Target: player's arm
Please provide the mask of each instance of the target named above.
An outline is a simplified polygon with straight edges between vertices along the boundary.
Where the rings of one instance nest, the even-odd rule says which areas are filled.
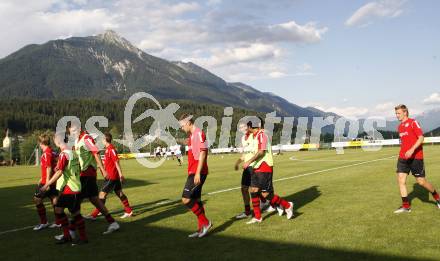
[[[123,175],[122,172],[122,171],[118,160],[117,162],[116,160],[115,165],[118,172],[119,178],[121,181],[122,183],[125,179]]]
[[[244,155],[243,153],[239,159],[238,158],[234,166],[234,169],[237,170],[239,169],[239,165],[244,162]]]
[[[48,180],[46,183],[46,184],[40,189],[44,191],[48,189],[50,185],[54,184],[61,176],[63,172],[62,170],[57,170],[53,176],[49,179]]]
[[[205,149],[200,151],[199,156],[198,164],[194,179],[194,184],[196,185],[200,184],[200,176],[203,165],[204,165],[207,153],[207,149],[206,151]]]
[[[46,168],[46,184],[48,183],[51,177],[52,172],[52,168],[50,166]]]
[[[99,168],[102,175],[106,180],[107,177],[107,173],[104,167],[101,159],[99,153],[94,153],[95,161],[96,159],[97,167]]]
[[[265,151],[264,149],[259,149],[257,153],[255,153],[253,157],[243,164],[243,168],[245,169],[249,167],[249,165],[256,161],[257,161],[261,158],[264,157]]]
[[[97,164],[97,166],[99,169],[102,175],[106,180],[107,176],[107,173],[104,168],[100,157],[99,150],[91,137],[87,137],[89,138],[85,139],[85,143],[87,148],[93,155]]]

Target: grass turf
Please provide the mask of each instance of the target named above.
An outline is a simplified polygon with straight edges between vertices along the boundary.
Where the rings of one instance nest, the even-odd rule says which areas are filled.
[[[196,230],[196,218],[179,201],[186,177],[185,166],[178,167],[176,161],[169,160],[158,169],[146,169],[133,160],[122,161],[122,167],[127,180],[124,189],[137,216],[125,220],[116,219],[121,223],[121,231],[105,236],[101,235],[108,225],[103,218],[85,223],[90,242],[87,246],[55,246],[53,236],[59,234],[59,230],[51,229],[35,232],[30,228],[13,232],[1,233],[9,230],[34,225],[39,222],[32,199],[39,173],[38,167],[13,167],[0,169],[0,195],[2,206],[0,218],[0,260],[80,260],[85,258],[116,260],[243,260],[247,259],[260,260],[272,259],[277,260],[312,259],[329,260],[369,260],[440,259],[438,232],[438,222],[440,214],[428,192],[416,185],[413,177],[407,178],[413,210],[410,214],[394,215],[393,211],[400,205],[400,198],[395,178],[396,157],[399,148],[385,148],[377,152],[365,152],[361,150],[346,150],[344,155],[336,155],[335,151],[317,151],[286,153],[275,157],[274,179],[289,178],[274,183],[276,193],[296,204],[296,218],[291,221],[273,214],[266,215],[263,224],[246,225],[244,220],[234,221],[234,216],[243,210],[241,195],[238,189],[212,194],[208,194],[240,186],[241,173],[232,170],[237,155],[209,156],[210,173],[203,189],[207,215],[215,224],[208,237],[201,239],[188,239],[186,235]],[[425,146],[427,177],[435,186],[440,186],[440,167],[436,159],[440,153],[440,146]],[[122,204],[112,194],[107,201],[108,208],[118,217],[122,212]],[[89,202],[83,202],[82,213],[87,215],[93,208]],[[53,221],[53,214],[47,201],[48,218]]]

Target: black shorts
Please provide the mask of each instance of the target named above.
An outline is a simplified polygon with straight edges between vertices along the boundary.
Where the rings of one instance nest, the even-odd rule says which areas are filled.
[[[87,198],[98,196],[99,190],[98,191],[97,178],[94,176],[82,176],[80,177],[81,185],[81,194],[80,194],[82,199]]]
[[[267,172],[253,172],[251,176],[251,187],[255,187],[259,188],[262,192],[274,192],[272,178],[273,180],[273,173]]]
[[[405,159],[399,158],[397,164],[397,173],[404,173],[408,174],[411,172],[412,175],[417,178],[420,177],[425,177],[425,170],[424,163],[423,159]]]
[[[110,192],[114,191],[114,192],[122,190],[122,185],[120,181],[121,180],[105,180],[102,186],[101,191],[106,193],[110,193]]]
[[[70,213],[74,213],[80,211],[80,209],[81,199],[80,194],[61,194],[58,199],[56,206],[56,207],[63,208],[63,209],[66,208],[68,209]]]
[[[200,175],[201,184],[200,182],[200,184],[196,186],[194,183],[194,176],[196,175],[192,174],[194,175],[188,175],[188,177],[183,190],[182,197],[182,198],[195,199],[201,198],[202,188],[206,180],[207,176],[208,175]]]
[[[251,184],[251,177],[253,170],[253,168],[251,167],[247,167],[249,168],[244,169],[242,175],[241,185],[244,186],[249,187]]]
[[[58,196],[58,191],[57,191],[55,186],[50,186],[48,191],[42,192],[39,190],[45,185],[41,184],[38,184],[36,188],[34,196],[38,198],[43,199],[47,197],[50,198]]]

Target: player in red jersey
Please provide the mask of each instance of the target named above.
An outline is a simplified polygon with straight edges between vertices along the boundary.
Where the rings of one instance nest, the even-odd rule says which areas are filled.
[[[121,217],[122,219],[133,216],[133,212],[129,204],[127,196],[123,193],[122,188],[122,184],[125,179],[122,173],[117,152],[115,148],[112,143],[112,135],[109,133],[105,133],[103,140],[103,144],[104,144],[106,148],[104,158],[104,167],[107,173],[107,177],[103,185],[99,194],[99,198],[105,205],[106,197],[110,192],[114,191],[117,196],[120,200],[124,207],[125,212]],[[95,218],[99,215],[100,211],[97,207],[90,215]]]
[[[41,170],[41,177],[38,183],[36,191],[34,195],[34,201],[36,206],[37,212],[40,218],[40,224],[36,225],[33,229],[36,231],[49,227],[45,207],[43,203],[43,199],[47,197],[51,200],[52,206],[55,206],[58,193],[54,185],[49,187],[44,192],[39,190],[48,182],[52,175],[56,164],[57,156],[52,150],[50,146],[50,138],[48,134],[43,134],[39,136],[38,141],[40,147],[43,153],[40,160]],[[55,222],[52,227],[59,227]]]
[[[71,242],[73,238],[69,232],[69,222],[67,216],[64,211],[66,207],[71,214],[76,229],[78,229],[80,239],[71,245],[85,244],[88,243],[85,228],[85,223],[80,211],[81,199],[80,195],[81,191],[80,172],[80,168],[77,155],[69,148],[65,142],[65,137],[64,133],[56,133],[54,137],[54,142],[56,146],[60,148],[61,152],[58,159],[54,174],[40,190],[45,192],[51,185],[56,184],[56,188],[60,193],[55,206],[55,214],[57,218],[57,221],[61,226],[63,230],[63,234],[62,238],[54,237],[58,240],[57,244],[63,244]]]
[[[99,169],[103,177],[106,179],[107,173],[103,165],[99,154],[99,150],[95,144],[94,140],[89,133],[81,129],[81,125],[75,122],[70,122],[68,126],[69,134],[75,141],[74,152],[78,155],[81,171],[80,175],[81,185],[81,198],[83,199],[88,198],[91,203],[97,208],[99,208],[109,225],[107,229],[103,234],[108,234],[113,232],[119,230],[120,226],[114,219],[104,204],[99,198],[99,190],[97,184],[97,169]],[[94,220],[96,219],[90,216],[84,218]],[[72,225],[72,231],[75,226]]]
[[[182,195],[182,203],[188,207],[198,218],[198,231],[188,236],[192,238],[198,237],[201,238],[207,234],[212,225],[205,215],[205,211],[201,199],[202,187],[206,180],[208,173],[207,157],[208,151],[205,133],[194,125],[194,121],[190,115],[185,114],[180,117],[179,123],[183,131],[189,135],[188,138],[188,176]]]
[[[293,210],[294,204],[280,197],[274,192],[273,181],[273,158],[270,140],[266,133],[265,133],[263,120],[260,117],[260,124],[256,124],[250,121],[248,123],[248,127],[251,128],[251,133],[254,137],[253,148],[253,156],[243,164],[243,169],[246,169],[252,165],[253,171],[251,175],[251,184],[250,188],[252,205],[253,205],[254,216],[247,224],[261,223],[263,219],[262,220],[260,205],[260,196],[263,196],[268,202],[269,200],[271,206],[276,207],[281,206],[283,210],[281,216],[285,211],[288,220],[294,217]]]
[[[411,212],[411,209],[406,186],[406,181],[410,171],[415,178],[418,184],[430,192],[435,200],[438,208],[440,208],[440,197],[433,185],[426,180],[425,175],[423,148],[423,143],[424,139],[423,132],[418,122],[413,119],[409,118],[408,108],[404,105],[399,105],[395,107],[396,118],[401,122],[398,128],[398,130],[401,142],[401,147],[397,167],[397,178],[401,196],[402,198],[402,206],[393,213],[400,213]]]

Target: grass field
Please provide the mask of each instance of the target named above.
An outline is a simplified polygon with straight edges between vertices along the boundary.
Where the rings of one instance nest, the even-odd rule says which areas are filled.
[[[296,218],[291,221],[277,215],[266,215],[263,224],[246,225],[244,221],[236,221],[233,217],[243,210],[240,190],[234,189],[240,185],[241,173],[233,171],[233,164],[238,155],[214,156],[209,157],[210,174],[204,186],[204,197],[207,215],[213,222],[214,226],[209,236],[202,239],[188,239],[187,235],[196,229],[196,219],[179,201],[186,175],[185,166],[179,168],[175,161],[169,160],[159,169],[146,169],[133,160],[122,161],[122,168],[127,179],[125,191],[137,216],[121,221],[121,231],[105,236],[100,234],[108,227],[104,219],[86,223],[90,244],[83,246],[55,245],[53,237],[60,232],[51,228],[34,233],[31,228],[9,231],[38,224],[38,218],[31,199],[40,170],[35,167],[16,167],[0,169],[0,196],[2,207],[0,218],[0,260],[85,260],[89,258],[96,260],[126,260],[130,259],[149,260],[306,260],[383,260],[440,259],[439,230],[440,210],[436,208],[430,194],[415,184],[415,179],[409,176],[408,183],[413,210],[410,214],[396,215],[392,213],[401,203],[395,179],[395,171],[397,148],[385,148],[378,152],[364,152],[360,150],[346,150],[344,155],[336,155],[336,151],[318,151],[287,153],[275,157],[275,179],[285,179],[274,183],[276,193],[296,203]],[[434,185],[440,186],[440,147],[428,145],[425,149],[427,177]],[[119,217],[123,207],[115,196],[111,195],[107,202],[109,209]],[[91,212],[92,205],[86,201],[82,206],[82,214]],[[53,220],[52,212],[47,204],[49,218]]]

